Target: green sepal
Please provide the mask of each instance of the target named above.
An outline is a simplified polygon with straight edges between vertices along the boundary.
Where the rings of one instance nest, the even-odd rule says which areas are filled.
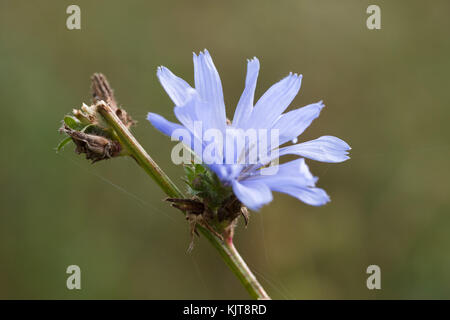
[[[85,125],[81,123],[78,119],[72,116],[66,115],[64,118],[64,122],[67,126],[73,130],[80,131],[85,127]]]
[[[61,141],[56,148],[56,152],[59,152],[65,145],[71,141],[72,141],[72,138],[71,137],[67,137]]]
[[[184,166],[184,169],[186,176],[183,180],[187,185],[187,192],[192,196],[196,196],[202,198],[204,201],[214,211],[219,208],[224,200],[229,197],[232,193],[231,187],[223,185],[217,175],[206,167],[200,164],[193,164]]]

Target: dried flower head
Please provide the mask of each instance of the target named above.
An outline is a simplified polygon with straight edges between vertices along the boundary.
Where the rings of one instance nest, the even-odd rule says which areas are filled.
[[[104,75],[97,73],[92,76],[92,92],[93,98],[92,105],[89,106],[83,103],[80,109],[73,109],[72,114],[65,116],[60,132],[67,134],[68,137],[61,142],[57,149],[61,149],[67,142],[73,141],[76,146],[75,152],[79,154],[83,153],[86,154],[86,158],[95,162],[119,156],[124,155],[124,151],[114,131],[103,119],[99,113],[98,108],[106,105],[113,111],[124,125],[128,128],[137,123],[127,113],[125,110],[118,107],[113,91],[110,86]]]

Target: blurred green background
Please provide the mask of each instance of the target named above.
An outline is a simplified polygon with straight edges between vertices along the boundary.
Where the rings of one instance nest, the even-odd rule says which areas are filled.
[[[185,253],[189,243],[188,226],[179,213],[162,202],[163,192],[129,159],[116,159],[91,165],[69,146],[57,155],[53,149],[63,137],[57,132],[63,115],[90,101],[90,75],[95,72],[106,73],[120,103],[139,122],[133,133],[164,170],[179,184],[183,169],[170,163],[171,142],[144,119],[149,110],[173,119],[172,104],[156,78],[156,66],[164,65],[193,84],[192,53],[208,47],[222,78],[228,115],[231,116],[243,88],[247,58],[258,56],[261,65],[257,96],[291,71],[303,73],[303,87],[290,109],[323,99],[327,107],[303,136],[305,140],[330,133],[350,142],[352,159],[342,164],[308,163],[322,186],[330,195],[333,201],[322,208],[310,207],[290,197],[277,194],[273,202],[251,217],[249,228],[237,227],[236,245],[274,299],[343,298],[450,298],[450,231],[449,109],[450,40],[449,1],[359,1],[105,1],[48,1],[0,0],[0,76],[1,120],[0,197],[0,298],[79,298],[196,299],[249,298],[246,292],[205,239],[200,238],[191,254]],[[82,271],[82,290],[69,291],[66,287],[66,266],[78,264]],[[81,7],[81,30],[66,30],[66,7],[74,2]],[[382,30],[366,29],[366,8],[370,3],[381,6]],[[382,290],[366,289],[366,268],[373,263],[381,267]]]

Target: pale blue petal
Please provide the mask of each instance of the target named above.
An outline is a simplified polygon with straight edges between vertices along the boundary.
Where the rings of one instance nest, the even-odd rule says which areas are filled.
[[[303,158],[299,158],[277,166],[273,166],[254,171],[253,176],[250,176],[245,180],[262,182],[267,185],[270,189],[275,190],[276,187],[280,185],[286,186],[305,187],[313,187],[317,181],[317,178],[312,175]]]
[[[351,148],[346,142],[336,137],[332,136],[322,136],[320,138],[302,143],[285,147],[279,150],[279,157],[288,154],[293,154],[301,156],[307,158],[323,162],[329,162],[331,163],[342,162],[349,159],[348,152]]]
[[[182,105],[186,103],[189,97],[189,91],[194,90],[187,82],[173,74],[168,68],[162,66],[157,69],[157,76],[161,84],[164,88],[167,93],[176,106]]]
[[[209,122],[211,122],[215,128],[223,131],[226,125],[226,117],[222,86],[219,75],[215,67],[209,52],[205,49],[205,52],[200,52],[198,56],[194,52],[193,56],[194,64],[194,69],[195,87],[201,98],[205,102],[206,107],[211,109],[209,113]]]
[[[208,120],[209,113],[212,112],[205,107],[204,102],[200,100],[198,93],[195,90],[190,92],[188,99],[184,105],[176,106],[174,110],[175,115],[180,122],[200,139],[204,138],[203,137],[203,132],[210,128],[211,124]]]
[[[239,176],[239,174],[244,167],[243,165],[238,165],[216,164],[207,165],[214,173],[216,173],[219,178],[223,183],[228,184],[229,184]]]
[[[209,164],[208,166],[218,177],[222,182],[226,182],[231,181],[228,177],[228,172],[225,166],[221,164]]]
[[[190,99],[186,104],[179,106],[175,106],[174,111],[175,115],[180,122],[187,128],[192,132],[194,132],[194,125],[196,121],[199,121],[196,115],[196,103],[195,99]],[[202,138],[201,134],[199,137]]]
[[[169,121],[163,117],[157,114],[153,113],[148,113],[147,118],[147,119],[156,129],[165,134],[169,136],[171,136],[174,130],[181,129],[187,130],[182,125],[175,123]]]
[[[317,118],[321,111],[324,106],[321,100],[320,102],[309,105],[286,113],[282,115],[275,123],[272,128],[273,129],[279,130],[279,145],[283,144],[294,139],[303,133],[305,129],[309,127],[313,120]],[[272,146],[274,148],[278,146]]]
[[[298,93],[301,85],[302,75],[291,74],[268,89],[258,101],[252,111],[251,118],[245,128],[270,128],[279,117],[286,109]]]
[[[223,132],[216,128],[209,120],[213,109],[211,108],[205,108],[205,102],[201,101],[199,96],[195,91],[187,102],[187,103],[181,106],[177,106],[174,108],[174,112],[177,118],[193,135],[197,139],[201,140],[205,152],[203,160],[208,164],[216,163],[214,164],[223,163],[224,145],[219,143],[221,141],[216,141],[214,135],[210,141],[205,139],[204,135],[208,129],[213,129],[222,135]],[[223,136],[220,136],[221,140],[223,140]]]
[[[233,122],[233,126],[237,128],[243,128],[244,125],[248,120],[251,114],[253,107],[254,99],[254,95],[256,87],[259,70],[260,66],[259,61],[255,56],[252,60],[248,60],[247,69],[247,73],[244,90],[237,105],[234,115]]]
[[[314,187],[297,187],[279,185],[271,189],[278,192],[285,193],[296,198],[309,205],[316,206],[320,206],[325,204],[330,201],[330,199],[326,192],[323,189]]]
[[[156,129],[165,134],[178,140],[183,142],[186,146],[192,150],[195,150],[196,154],[200,156],[204,147],[202,141],[194,136],[190,130],[183,126],[179,124],[171,122],[159,115],[154,113],[148,113],[147,119]]]
[[[329,197],[324,190],[315,187],[315,183],[317,182],[317,178],[312,175],[308,167],[303,159],[298,159],[273,167],[264,168],[256,172],[256,175],[247,178],[243,181],[259,182],[269,187],[273,191],[289,194],[310,205],[318,206],[324,204],[329,201]]]
[[[254,210],[258,210],[264,205],[272,201],[273,197],[271,192],[268,186],[263,183],[255,181],[240,181],[234,180],[232,184],[233,191],[237,198],[246,206],[250,209]]]

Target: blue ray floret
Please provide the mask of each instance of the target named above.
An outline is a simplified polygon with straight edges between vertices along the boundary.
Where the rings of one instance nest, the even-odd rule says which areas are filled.
[[[276,143],[269,144],[268,149],[278,151],[275,155],[264,160],[259,159],[257,164],[244,164],[237,161],[233,163],[226,162],[221,152],[214,154],[214,161],[206,165],[215,173],[223,184],[231,187],[236,197],[250,209],[257,210],[272,200],[272,191],[288,194],[310,205],[319,206],[329,202],[329,197],[323,189],[316,187],[317,178],[313,176],[305,162],[304,158],[331,163],[342,162],[349,159],[348,152],[351,148],[345,141],[333,136],[323,136],[314,140],[282,146],[291,141],[296,142],[298,138],[320,113],[324,105],[321,101],[295,110],[284,113],[300,90],[302,79],[301,75],[291,73],[268,89],[254,105],[254,96],[260,65],[256,57],[248,61],[245,87],[237,105],[232,122],[227,122],[221,80],[208,51],[193,55],[195,88],[191,87],[187,82],[173,74],[170,70],[164,67],[158,67],[157,75],[162,85],[175,105],[174,110],[175,116],[181,124],[171,122],[156,113],[148,113],[148,119],[155,128],[170,137],[178,128],[189,132],[191,140],[187,145],[193,150],[192,141],[199,141],[200,146],[205,147],[203,136],[196,128],[195,123],[202,123],[202,130],[214,129],[226,136],[228,128],[247,130],[252,129],[277,130],[279,138]],[[274,166],[267,166],[268,162],[285,155],[296,155],[301,158]],[[248,153],[247,146],[243,153]]]

